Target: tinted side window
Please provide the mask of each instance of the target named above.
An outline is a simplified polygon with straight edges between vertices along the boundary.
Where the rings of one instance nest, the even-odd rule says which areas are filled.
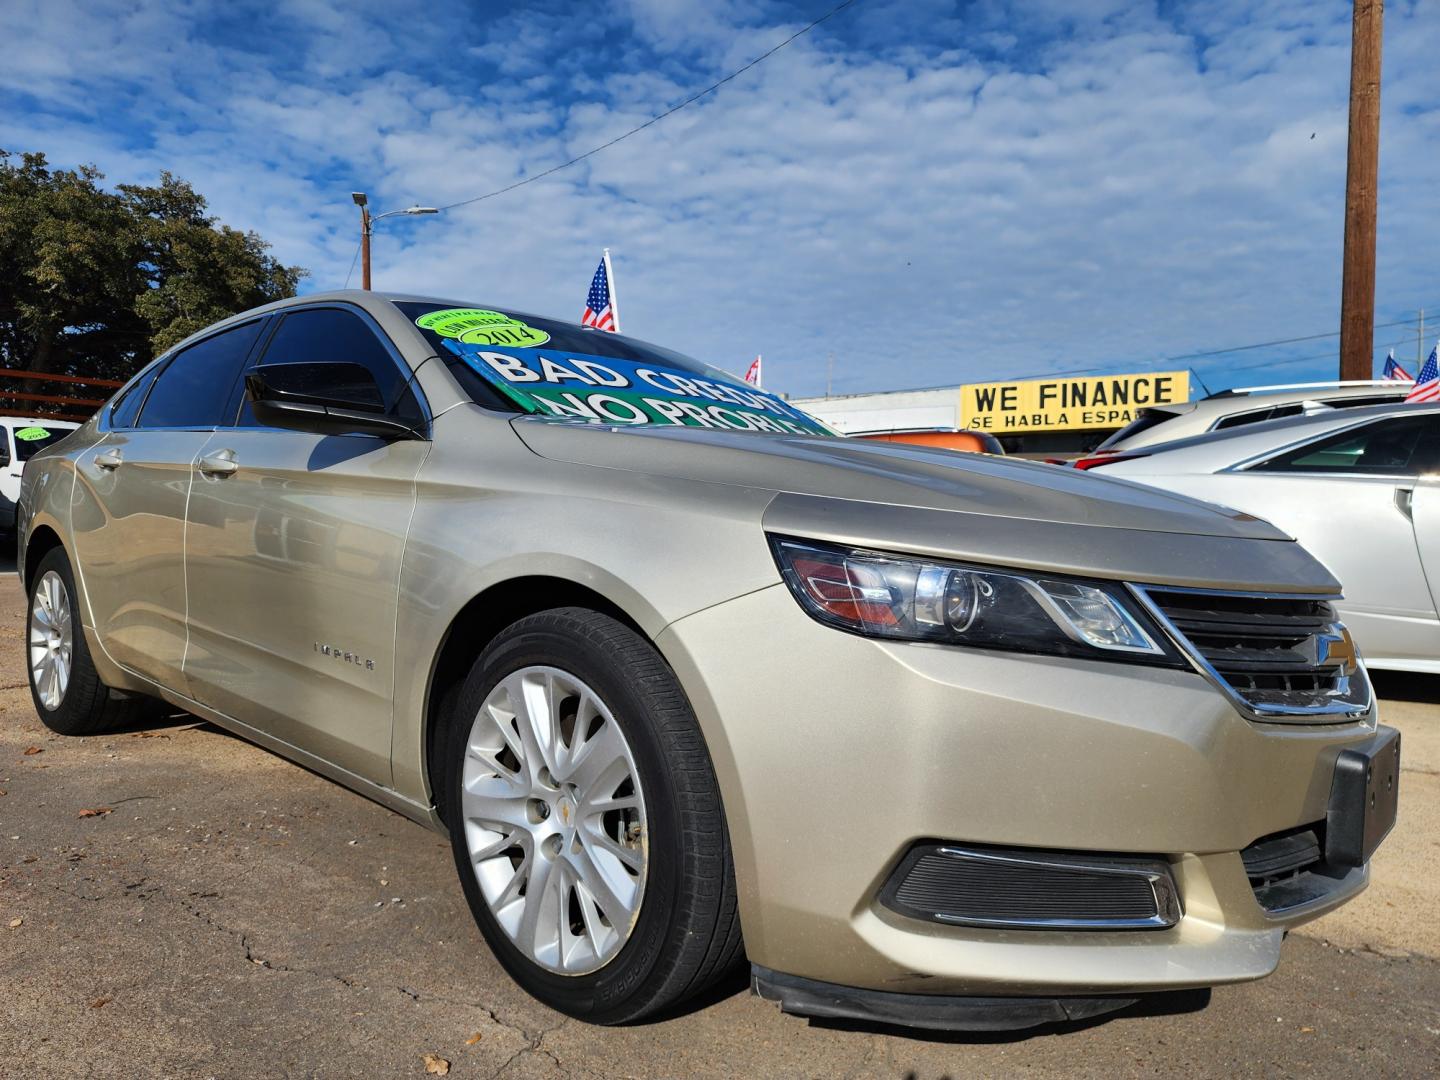
[[[1398,392],[1385,395],[1367,396],[1354,396],[1325,400],[1323,403],[1333,408],[1346,408],[1398,403],[1405,396]]]
[[[212,427],[223,423],[226,404],[260,329],[258,320],[210,337],[179,352],[159,374],[141,412],[139,427]]]
[[[422,419],[421,411],[410,385],[411,372],[401,366],[364,319],[350,311],[333,308],[317,308],[291,312],[285,316],[266,348],[261,365],[292,363],[349,363],[362,365],[372,373],[390,412],[414,421]],[[242,424],[252,424],[248,402],[243,411]],[[337,396],[347,389],[336,386]]]
[[[1255,467],[1259,471],[1372,475],[1411,476],[1433,468],[1434,451],[1440,436],[1440,413],[1421,416],[1390,418],[1321,439],[1286,452]]]
[[[114,428],[126,428],[133,427],[148,390],[161,366],[155,365],[141,377],[122,390],[110,407],[110,425]]]
[[[1230,415],[1219,420],[1213,425],[1212,430],[1220,430],[1284,417],[1300,415],[1304,412],[1303,404],[1296,403],[1267,409]]]

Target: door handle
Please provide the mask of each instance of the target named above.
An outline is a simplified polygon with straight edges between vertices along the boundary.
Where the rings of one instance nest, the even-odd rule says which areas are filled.
[[[97,467],[107,470],[113,470],[119,467],[123,461],[123,456],[119,450],[111,448],[101,452],[94,457],[94,462]]]
[[[199,459],[198,466],[200,471],[207,476],[221,478],[229,476],[235,473],[239,467],[233,450],[222,449],[203,456]]]
[[[1394,499],[1396,507],[1407,519],[1413,521],[1413,488],[1400,487],[1395,490]]]

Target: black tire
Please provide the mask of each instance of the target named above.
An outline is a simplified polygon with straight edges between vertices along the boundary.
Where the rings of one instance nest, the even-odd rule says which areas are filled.
[[[103,683],[91,657],[80,621],[73,573],[65,550],[57,547],[44,556],[33,574],[27,596],[25,656],[25,667],[35,709],[45,726],[58,734],[76,736],[100,734],[138,723],[154,704],[152,699],[141,696],[121,696]],[[69,683],[57,706],[52,709],[45,705],[36,687],[34,673],[29,661],[30,635],[36,590],[50,571],[58,575],[67,596],[71,614],[72,647]]]
[[[703,991],[733,969],[743,954],[728,831],[715,773],[695,716],[673,672],[654,648],[630,628],[608,616],[583,608],[560,608],[523,618],[499,634],[480,655],[458,691],[451,694],[443,709],[444,787],[442,799],[457,867],[471,912],[497,958],[521,987],[552,1008],[595,1024],[621,1024],[653,1015]],[[533,664],[567,671],[597,691],[613,713],[633,753],[645,799],[649,847],[645,891],[631,937],[603,967],[586,975],[557,975],[534,962],[511,941],[486,904],[467,854],[460,802],[461,775],[471,724],[489,693],[505,676]]]

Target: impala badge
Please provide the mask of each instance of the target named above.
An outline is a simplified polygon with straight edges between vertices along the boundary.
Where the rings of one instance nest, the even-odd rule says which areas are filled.
[[[368,670],[375,670],[376,665],[374,660],[366,658],[350,651],[344,650],[337,646],[315,642],[314,649],[317,653],[334,658],[342,662],[353,664]]]

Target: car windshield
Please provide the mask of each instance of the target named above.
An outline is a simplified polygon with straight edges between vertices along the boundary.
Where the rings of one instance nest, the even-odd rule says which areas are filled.
[[[52,427],[40,423],[19,425],[12,428],[17,461],[26,461],[43,448],[52,444],[70,434],[72,428]]]
[[[412,320],[477,405],[553,418],[615,424],[693,426],[763,433],[835,435],[833,431],[779,397],[748,384],[730,374],[670,350],[616,334],[521,313],[427,302],[397,302],[397,307]]]

